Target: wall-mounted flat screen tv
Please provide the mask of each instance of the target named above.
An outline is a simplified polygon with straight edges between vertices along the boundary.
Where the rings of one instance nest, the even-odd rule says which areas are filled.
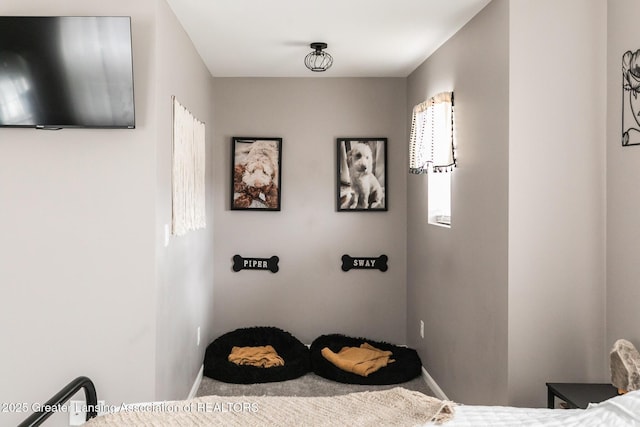
[[[0,127],[30,127],[50,129],[63,128],[135,128],[132,51],[131,17],[14,17],[2,16],[0,20]]]

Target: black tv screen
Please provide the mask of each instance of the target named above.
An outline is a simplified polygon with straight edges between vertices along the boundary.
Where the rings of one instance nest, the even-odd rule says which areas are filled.
[[[130,17],[0,17],[0,126],[12,127],[61,128],[75,127],[88,128],[135,128],[131,27]]]

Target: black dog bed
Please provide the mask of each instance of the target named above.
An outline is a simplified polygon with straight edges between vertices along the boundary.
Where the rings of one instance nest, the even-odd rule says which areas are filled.
[[[386,385],[406,382],[421,375],[422,363],[415,349],[396,346],[388,343],[375,341],[363,338],[355,338],[337,334],[330,335],[323,335],[315,339],[310,348],[311,367],[314,373],[327,379],[343,383],[370,385]],[[344,347],[357,347],[366,342],[382,351],[390,351],[394,354],[390,357],[396,361],[365,377],[340,369],[322,356],[321,350],[326,347],[337,354]]]
[[[211,378],[228,383],[249,384],[283,381],[297,378],[309,372],[310,368],[309,353],[308,348],[290,333],[274,327],[251,327],[238,329],[227,333],[214,340],[206,349],[204,363],[204,375]],[[233,347],[258,346],[264,346],[270,344],[284,361],[284,366],[264,368],[237,364],[227,361]]]

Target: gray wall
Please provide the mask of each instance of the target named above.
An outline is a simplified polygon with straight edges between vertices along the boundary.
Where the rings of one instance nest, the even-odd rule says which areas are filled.
[[[607,99],[608,113],[606,148],[607,170],[607,316],[606,345],[608,350],[618,338],[626,338],[640,349],[640,312],[637,307],[640,296],[640,286],[637,281],[640,276],[640,266],[637,247],[640,240],[640,229],[638,225],[638,201],[640,197],[640,170],[638,166],[640,158],[640,146],[621,147],[622,83],[620,75],[622,56],[628,50],[635,51],[640,48],[640,29],[637,24],[637,17],[640,12],[640,4],[633,0],[608,1]]]
[[[0,6],[1,15],[132,15],[133,21],[137,125],[136,131],[72,130],[53,132],[0,128],[0,231],[1,327],[4,345],[0,357],[0,402],[42,401],[73,377],[83,373],[95,379],[102,397],[114,402],[184,398],[197,374],[207,342],[236,327],[267,324],[286,328],[307,343],[321,333],[339,332],[412,345],[419,350],[423,363],[450,398],[466,403],[544,405],[544,381],[608,381],[606,353],[615,339],[628,338],[640,347],[639,316],[633,303],[640,295],[633,247],[639,239],[635,215],[638,147],[620,147],[620,64],[623,51],[637,49],[638,30],[633,19],[640,11],[635,0],[520,0],[495,0],[406,79],[211,79],[164,0],[93,2],[74,0],[63,2],[5,0]],[[406,175],[406,145],[410,108],[433,93],[455,89],[459,168],[453,174],[452,229],[426,225],[426,177]],[[207,124],[207,229],[174,239],[164,248],[164,225],[170,223],[171,94]],[[389,138],[390,211],[385,213],[335,213],[335,138],[343,136],[385,136]],[[283,136],[283,212],[237,212],[229,210],[231,139],[231,135]],[[280,273],[231,272],[231,257],[237,253],[248,256],[281,256]],[[390,271],[341,272],[341,254],[390,255]],[[22,414],[0,414],[1,424],[16,424]],[[425,320],[425,340],[419,339],[419,320]],[[202,344],[196,347],[195,330],[201,326]],[[555,156],[559,165],[543,160]]]
[[[274,78],[215,78],[214,82],[215,134],[215,251],[214,330],[218,335],[239,327],[270,325],[286,329],[303,341],[309,343],[320,334],[337,332],[405,344],[406,304],[406,112],[405,79],[317,78],[282,79]],[[231,136],[282,137],[282,212],[229,211]],[[336,212],[336,137],[388,137],[388,212]],[[389,270],[385,273],[367,270],[344,272],[340,269],[342,254],[358,256],[389,255]],[[236,254],[254,257],[280,256],[280,272],[249,271],[233,272],[231,258]]]
[[[213,113],[213,79],[173,13],[164,0],[158,0],[156,36],[157,56],[155,70],[157,76],[156,95],[157,116],[156,175],[157,182],[155,234],[157,285],[157,302],[156,325],[157,333],[155,358],[156,370],[155,398],[159,400],[180,399],[187,397],[202,364],[206,345],[212,336],[213,318],[213,242],[214,238],[213,201],[213,176],[214,160],[213,137],[214,126]],[[172,95],[176,96],[181,104],[206,125],[206,197],[207,227],[202,230],[192,231],[180,237],[172,237],[168,247],[164,247],[164,227],[171,223],[171,199]],[[197,330],[200,326],[201,342],[197,345]]]
[[[418,349],[425,368],[450,398],[465,403],[506,403],[507,371],[507,234],[508,214],[507,203],[508,181],[508,50],[509,46],[508,5],[507,1],[493,1],[408,77],[408,110],[429,96],[445,90],[455,90],[455,133],[459,166],[452,175],[452,227],[448,229],[427,224],[427,175],[408,176],[408,344]],[[425,321],[425,339],[419,337],[419,320]]]
[[[170,94],[176,94],[204,120],[210,122],[211,81],[188,41],[160,0],[93,2],[74,0],[63,2],[6,0],[0,6],[1,15],[132,15],[137,129],[133,130],[93,130],[69,129],[53,132],[24,129],[0,129],[0,197],[1,201],[0,278],[4,294],[0,301],[0,327],[3,343],[0,359],[0,402],[38,402],[46,399],[77,375],[87,375],[97,383],[101,398],[111,402],[147,401],[162,397],[185,398],[200,366],[203,348],[195,348],[195,324],[211,323],[206,314],[213,279],[210,263],[204,263],[212,258],[211,230],[212,217],[209,209],[210,229],[173,241],[167,250],[163,249],[163,226],[170,218],[169,188]],[[171,50],[185,60],[181,69],[173,67],[169,52],[162,51],[175,36]],[[2,425],[14,425],[22,414],[2,414]],[[169,369],[176,369],[180,377],[162,374]],[[62,413],[57,419],[63,426],[68,417]],[[192,343],[176,351],[183,339]],[[184,268],[195,258],[197,267]],[[159,351],[171,347],[167,355]]]
[[[604,317],[605,281],[605,171],[604,152],[606,100],[606,2],[598,0],[521,0],[510,3],[509,156],[509,404],[545,406],[545,381],[605,381]],[[576,72],[575,58],[580,58],[580,71]]]
[[[452,229],[426,225],[425,177],[410,177],[408,188],[409,213],[408,322],[409,343],[418,346],[426,368],[451,399],[467,403],[545,406],[545,381],[602,381],[606,379],[604,338],[605,258],[605,191],[603,149],[605,126],[605,77],[606,3],[601,1],[522,0],[517,2],[495,0],[409,77],[409,106],[441,90],[455,90],[459,167],[454,171],[452,185]],[[418,338],[418,324],[425,319],[425,340]],[[575,73],[575,57],[580,57],[581,72]]]

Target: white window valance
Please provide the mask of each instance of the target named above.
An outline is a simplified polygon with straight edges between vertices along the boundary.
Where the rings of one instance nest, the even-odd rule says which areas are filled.
[[[409,172],[417,174],[426,173],[428,168],[432,167],[434,172],[444,172],[451,171],[456,165],[453,131],[453,92],[443,92],[417,105],[413,109],[409,148]]]

